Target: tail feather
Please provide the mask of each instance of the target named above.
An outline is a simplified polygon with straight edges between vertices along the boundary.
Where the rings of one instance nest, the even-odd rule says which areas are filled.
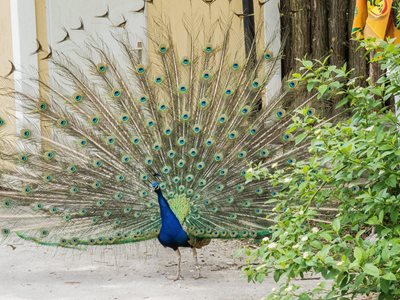
[[[76,45],[76,53],[54,51],[49,59],[57,73],[49,83],[39,80],[42,92],[40,96],[3,89],[11,98],[18,97],[23,102],[25,111],[38,119],[47,120],[51,123],[52,137],[40,135],[38,128],[26,128],[20,132],[21,148],[11,155],[1,154],[1,160],[17,163],[14,169],[3,172],[0,188],[1,201],[0,224],[5,238],[15,233],[20,237],[40,243],[68,247],[93,244],[102,245],[133,242],[157,236],[160,226],[160,220],[156,198],[152,193],[150,183],[155,173],[161,174],[160,186],[170,202],[176,202],[175,211],[193,237],[230,238],[256,236],[265,232],[271,222],[265,216],[272,206],[265,202],[274,190],[266,183],[245,183],[244,173],[251,163],[260,163],[278,168],[293,158],[305,155],[306,147],[300,144],[295,148],[290,135],[286,131],[291,121],[291,114],[281,107],[286,95],[293,92],[293,87],[287,88],[263,110],[259,111],[258,106],[279,62],[281,53],[271,53],[268,45],[257,56],[256,43],[252,43],[249,55],[244,54],[244,41],[237,41],[238,47],[232,48],[232,39],[237,39],[230,23],[217,22],[224,34],[222,40],[217,40],[212,33],[202,39],[198,31],[185,19],[188,46],[186,54],[181,57],[182,49],[176,49],[169,26],[161,20],[156,23],[157,33],[148,35],[155,53],[148,53],[148,62],[145,66],[133,47],[128,32],[122,28],[110,28],[119,50],[111,49],[106,42],[89,36],[85,45]]]

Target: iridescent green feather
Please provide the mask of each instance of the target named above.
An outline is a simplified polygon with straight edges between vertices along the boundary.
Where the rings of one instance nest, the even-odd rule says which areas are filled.
[[[267,167],[278,168],[289,163],[294,164],[297,158],[305,154],[305,148],[293,144],[294,133],[288,132],[291,111],[282,108],[287,90],[272,100],[262,111],[258,111],[260,99],[264,99],[266,87],[280,61],[280,51],[271,51],[268,44],[257,56],[253,50],[247,58],[242,36],[238,37],[230,25],[220,20],[220,36],[207,31],[204,38],[188,29],[185,33],[190,46],[178,48],[168,26],[160,21],[149,38],[155,53],[147,53],[151,63],[145,66],[133,45],[121,28],[109,27],[117,43],[111,47],[105,42],[88,34],[84,47],[79,47],[79,57],[68,50],[55,50],[51,61],[59,75],[52,77],[49,84],[41,81],[41,95],[25,94],[3,87],[4,95],[10,95],[10,100],[19,97],[29,118],[36,118],[52,129],[52,134],[41,133],[36,126],[22,128],[18,133],[19,151],[0,149],[0,165],[17,163],[17,167],[2,170],[0,185],[0,240],[15,236],[41,244],[72,248],[90,245],[106,245],[136,242],[157,237],[161,224],[156,194],[152,192],[151,181],[157,180],[172,209],[191,237],[202,238],[253,238],[267,234],[270,221],[265,216],[272,211],[266,200],[274,197],[275,190],[266,183],[246,183],[245,172],[250,163],[260,163]],[[297,82],[288,82],[289,93],[296,93]],[[261,41],[261,27],[257,26],[255,41]],[[308,107],[306,115],[311,121],[315,111]],[[0,117],[0,131],[7,126],[5,119]],[[196,30],[199,26],[184,26]],[[23,84],[38,84],[34,81]]]

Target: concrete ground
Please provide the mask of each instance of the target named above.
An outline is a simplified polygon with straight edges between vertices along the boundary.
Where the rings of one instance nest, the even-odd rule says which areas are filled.
[[[244,300],[261,299],[276,285],[272,278],[267,278],[263,284],[248,283],[241,269],[243,263],[238,259],[233,259],[233,252],[242,246],[238,241],[218,241],[214,240],[210,245],[199,251],[199,256],[202,267],[203,274],[206,278],[194,280],[195,270],[190,249],[182,249],[182,274],[185,279],[180,281],[171,281],[167,277],[174,275],[176,270],[176,255],[171,249],[165,249],[155,241],[144,242],[133,245],[99,249],[95,247],[90,248],[84,251],[70,250],[39,246],[25,242],[14,243],[10,245],[4,244],[0,246],[0,299],[11,300],[54,300],[87,300],[134,300],[139,299],[164,300],[168,299],[181,300],[199,299],[220,300]],[[306,280],[299,283],[306,287],[316,286],[318,280]]]

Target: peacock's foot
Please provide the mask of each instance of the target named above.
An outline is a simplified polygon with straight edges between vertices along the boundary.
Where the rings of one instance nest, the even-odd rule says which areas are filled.
[[[207,278],[207,277],[200,274],[198,275],[194,277],[192,277],[196,280],[200,279],[204,279]]]
[[[178,275],[172,277],[168,277],[169,280],[177,281],[180,280],[184,280],[184,277],[182,275],[178,274]]]

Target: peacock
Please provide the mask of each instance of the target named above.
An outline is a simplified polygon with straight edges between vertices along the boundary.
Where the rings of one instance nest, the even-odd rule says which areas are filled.
[[[295,97],[297,82],[289,80],[280,93],[263,105],[266,89],[280,62],[281,52],[271,50],[270,45],[260,46],[261,26],[256,26],[256,37],[249,41],[233,29],[231,20],[217,20],[213,25],[217,30],[200,34],[199,26],[188,25],[194,20],[183,20],[188,43],[187,49],[177,49],[167,20],[155,19],[156,30],[149,32],[148,61],[144,62],[143,53],[137,49],[130,32],[122,25],[110,25],[112,43],[85,31],[84,23],[77,29],[87,38],[84,44],[77,44],[68,31],[61,43],[70,45],[66,50],[51,50],[42,57],[50,62],[53,69],[50,79],[34,79],[20,83],[26,86],[40,85],[40,91],[22,92],[2,84],[1,95],[20,102],[24,111],[24,126],[17,134],[7,133],[7,119],[13,115],[2,116],[0,131],[2,135],[1,153],[0,214],[1,240],[21,238],[41,245],[83,249],[90,246],[125,244],[158,238],[161,244],[174,250],[178,255],[177,279],[182,278],[180,264],[180,247],[192,248],[198,272],[197,277],[201,276],[196,250],[210,243],[211,239],[231,239],[260,238],[267,235],[272,221],[265,217],[272,207],[266,201],[277,193],[267,182],[246,182],[246,170],[255,164],[279,168],[295,162],[296,158],[306,155],[308,149],[301,144],[294,147],[292,134],[287,132],[293,113],[298,107],[284,110],[286,96]],[[315,113],[306,100],[301,104],[309,115]],[[9,76],[3,76],[3,82],[9,80]],[[11,73],[18,71],[13,64]]]

